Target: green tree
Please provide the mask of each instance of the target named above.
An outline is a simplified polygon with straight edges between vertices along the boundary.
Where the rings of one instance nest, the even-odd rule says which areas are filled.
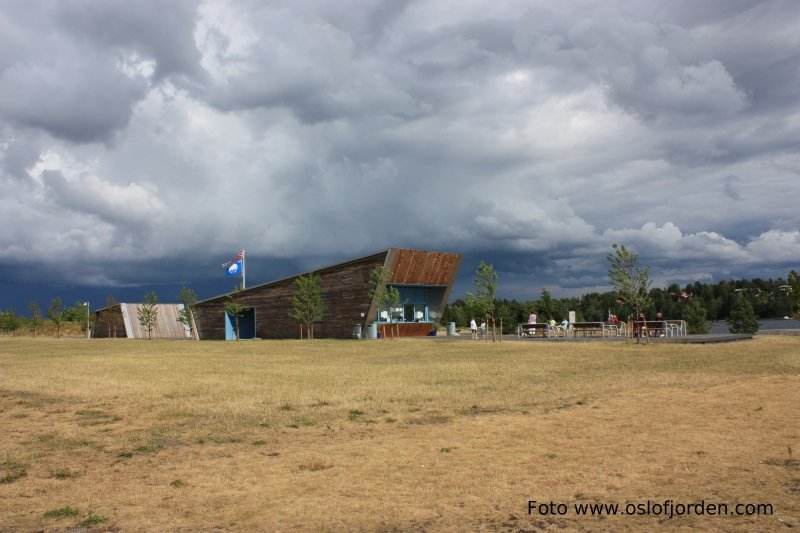
[[[445,309],[442,315],[442,322],[445,323],[454,322],[457,327],[464,327],[468,325],[469,320],[465,302],[459,299],[454,302],[445,306]]]
[[[400,297],[399,290],[395,287],[389,286],[394,276],[393,272],[384,266],[377,266],[370,272],[370,299],[376,301],[379,309],[379,317],[381,309],[387,310],[388,317],[388,321],[392,322],[393,309],[399,306],[400,302]]]
[[[27,306],[30,316],[29,323],[33,333],[34,338],[36,337],[38,328],[41,327],[43,321],[40,306],[36,300],[32,300],[28,302]]]
[[[224,305],[225,310],[234,320],[236,341],[240,340],[240,324],[239,319],[249,307],[240,300],[242,294],[244,290],[241,285],[236,285],[233,292],[228,297]]]
[[[739,334],[753,334],[757,332],[759,328],[759,324],[752,306],[748,300],[740,293],[737,293],[736,297],[732,306],[728,320],[729,332]]]
[[[649,278],[650,266],[640,267],[638,263],[638,254],[631,252],[623,245],[612,244],[613,252],[606,255],[610,265],[608,273],[611,285],[621,300],[634,308],[636,320],[641,316],[643,311],[650,303],[649,289],[651,282]]]
[[[494,333],[496,312],[496,289],[498,282],[498,277],[494,270],[493,266],[482,261],[476,270],[474,284],[476,289],[475,293],[467,292],[467,303],[469,308],[478,316],[486,319],[488,324],[491,324]]]
[[[56,329],[57,338],[60,338],[60,329],[64,322],[64,315],[65,311],[62,302],[60,298],[54,298],[52,301],[47,311],[47,315],[51,322],[55,325]]]
[[[559,318],[558,307],[546,288],[542,288],[541,292],[541,296],[537,304],[538,316],[538,321],[546,323],[550,318]]]
[[[64,308],[63,314],[63,318],[65,322],[70,322],[78,324],[85,323],[87,314],[86,307],[83,302],[76,301],[74,305],[71,307]]]
[[[195,334],[194,325],[195,309],[197,298],[195,291],[186,287],[182,287],[178,294],[178,301],[183,304],[183,308],[179,310],[177,320],[189,329],[190,334],[190,338],[195,339]]]
[[[16,331],[19,327],[19,320],[14,309],[10,309],[0,313],[0,331],[7,332],[11,332],[12,334],[16,334]]]
[[[94,321],[94,317],[89,315],[89,309],[86,302],[76,301],[71,308],[64,308],[63,319],[64,322],[71,322],[80,325],[81,331],[86,333],[87,324],[90,328]]]
[[[497,313],[497,317],[502,326],[502,333],[515,333],[518,322],[516,319],[512,303],[507,300],[501,300],[496,304]]]
[[[790,270],[787,280],[787,287],[781,287],[787,294],[789,302],[789,311],[790,317],[800,313],[800,274],[794,270]]]
[[[709,332],[710,325],[706,318],[707,318],[707,312],[706,310],[699,301],[693,301],[686,305],[683,311],[683,319],[686,322],[688,333],[693,334],[704,334]]]
[[[290,316],[301,323],[301,338],[302,336],[302,326],[304,325],[306,329],[306,335],[308,339],[313,339],[313,323],[321,320],[323,316],[324,308],[320,287],[321,279],[318,274],[310,273],[305,276],[300,276],[294,279],[294,292],[292,298],[292,311]]]
[[[155,291],[151,291],[150,293],[145,293],[142,305],[141,306],[138,311],[138,319],[140,324],[147,330],[148,336],[148,340],[152,340],[152,332],[158,322],[158,314],[157,297]]]

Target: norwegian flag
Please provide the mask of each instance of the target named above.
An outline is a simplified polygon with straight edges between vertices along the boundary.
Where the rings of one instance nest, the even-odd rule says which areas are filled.
[[[229,260],[223,263],[222,266],[223,269],[227,269],[230,265],[236,262],[243,260],[244,256],[244,249],[242,249],[238,254]]]

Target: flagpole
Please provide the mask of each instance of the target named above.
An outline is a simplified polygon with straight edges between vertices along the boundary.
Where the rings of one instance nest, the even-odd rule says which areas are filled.
[[[242,289],[244,290],[246,287],[246,280],[245,276],[246,270],[245,263],[246,265],[245,256],[245,251],[243,247],[242,252]]]

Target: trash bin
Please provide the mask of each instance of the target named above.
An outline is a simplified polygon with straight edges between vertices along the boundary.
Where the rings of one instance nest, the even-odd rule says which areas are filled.
[[[353,338],[357,339],[361,339],[362,337],[362,325],[360,324],[356,324],[353,329],[352,336]]]
[[[456,334],[456,326],[455,322],[449,322],[447,325],[447,336],[455,336]]]
[[[367,330],[367,339],[377,339],[378,337],[378,333],[377,326],[376,322],[368,325]]]

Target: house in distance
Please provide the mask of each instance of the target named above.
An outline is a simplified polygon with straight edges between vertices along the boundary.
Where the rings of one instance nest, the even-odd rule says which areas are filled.
[[[427,336],[440,320],[462,258],[461,254],[398,248],[391,248],[381,252],[311,271],[319,276],[324,312],[322,320],[314,324],[314,338],[352,338],[355,327],[359,325],[366,336],[367,330],[378,331],[391,322],[394,335],[403,336]],[[248,309],[239,317],[240,338],[259,338],[268,339],[299,338],[300,324],[291,317],[295,279],[303,274],[247,288],[237,295],[237,300]],[[226,294],[198,302],[195,313],[195,323],[201,340],[235,339],[234,319],[225,311],[225,304],[231,295]],[[400,305],[390,310],[380,308],[375,298],[370,298],[370,276],[375,267],[386,267],[393,275],[387,286],[397,288],[400,295]]]

